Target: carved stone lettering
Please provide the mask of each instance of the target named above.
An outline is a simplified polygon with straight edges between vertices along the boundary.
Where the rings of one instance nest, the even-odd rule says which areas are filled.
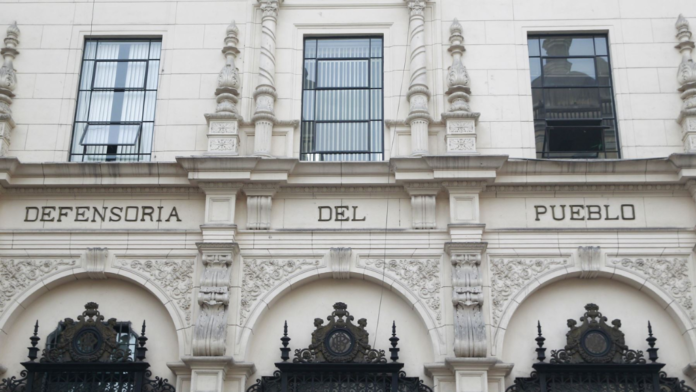
[[[176,207],[166,208],[162,206],[134,206],[116,207],[94,206],[43,206],[39,207],[27,206],[25,210],[24,222],[118,222],[182,222]]]
[[[359,217],[358,206],[318,206],[318,222],[339,221],[337,222],[360,221],[366,221],[366,216]]]
[[[616,221],[630,221],[636,219],[636,210],[635,205],[631,204],[611,205],[574,205],[559,204],[555,205],[533,205],[533,215],[536,221]]]

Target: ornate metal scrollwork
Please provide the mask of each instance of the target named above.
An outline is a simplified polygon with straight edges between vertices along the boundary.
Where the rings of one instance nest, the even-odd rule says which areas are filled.
[[[0,382],[0,392],[26,392],[27,371],[23,370],[20,374],[21,379],[14,376],[2,379],[2,382]]]
[[[621,321],[617,319],[607,325],[607,317],[603,316],[596,304],[586,304],[586,313],[580,318],[581,326],[573,319],[568,320],[567,324],[570,330],[566,335],[567,343],[564,349],[551,351],[551,363],[545,363],[544,338],[539,324],[536,350],[538,362],[533,365],[534,370],[529,377],[518,377],[506,392],[542,392],[565,391],[575,392],[588,391],[648,391],[673,392],[696,392],[681,380],[670,377],[661,370],[665,364],[655,362],[658,358],[655,343],[657,339],[653,335],[651,326],[648,321],[648,362],[641,351],[629,349],[625,343],[624,334],[621,330]]]
[[[566,322],[570,330],[566,335],[567,343],[564,349],[551,351],[551,363],[613,363],[642,364],[646,362],[642,351],[631,350],[626,346],[624,334],[621,330],[621,322],[618,318],[611,322],[612,326],[607,325],[607,317],[603,316],[596,304],[589,303],[585,307],[586,312],[580,319],[581,325],[577,327],[577,321],[571,318]]]
[[[54,345],[44,349],[41,363],[56,362],[126,362],[131,361],[131,350],[120,348],[117,339],[117,334],[115,328],[117,321],[114,317],[104,323],[105,317],[100,314],[97,303],[90,302],[85,305],[85,311],[77,318],[77,323],[71,318],[65,318],[63,322],[64,329]]]
[[[293,362],[298,363],[325,362],[336,362],[340,363],[351,362],[374,363],[386,363],[385,351],[372,349],[368,343],[370,334],[365,330],[368,321],[363,318],[358,320],[358,325],[353,324],[354,317],[348,312],[346,303],[339,302],[333,305],[334,311],[326,318],[329,322],[326,326],[321,318],[315,318],[314,323],[316,329],[312,334],[312,342],[308,348],[296,350]]]

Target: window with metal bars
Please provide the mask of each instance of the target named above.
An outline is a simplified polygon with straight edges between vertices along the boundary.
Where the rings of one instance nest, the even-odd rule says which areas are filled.
[[[301,159],[308,161],[376,161],[383,160],[383,39],[379,37],[343,37],[339,38],[305,38],[304,55],[301,144]]]
[[[161,39],[134,40],[88,39],[85,43],[72,141],[70,160],[77,162],[110,161],[149,161],[151,157],[156,98],[161,47]]]
[[[528,37],[529,62],[530,66],[537,158],[619,158],[620,155],[607,35],[540,35]]]

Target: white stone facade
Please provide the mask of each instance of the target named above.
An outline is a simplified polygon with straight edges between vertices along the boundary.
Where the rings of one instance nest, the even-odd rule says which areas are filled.
[[[3,378],[20,374],[34,321],[44,337],[65,317],[74,317],[92,300],[109,316],[148,324],[148,358],[154,373],[169,379],[180,392],[242,392],[262,376],[272,375],[278,360],[283,320],[288,322],[292,350],[309,346],[313,318],[328,315],[334,302],[345,302],[356,318],[365,318],[374,348],[388,349],[392,320],[397,324],[404,370],[440,392],[499,392],[532,370],[537,320],[542,324],[549,349],[564,348],[567,318],[578,318],[585,303],[596,302],[608,317],[622,319],[628,347],[645,351],[648,319],[652,324],[667,373],[696,384],[696,311],[694,305],[696,226],[696,71],[692,57],[696,1],[564,0],[320,0],[150,1],[0,2],[0,31],[5,31],[0,79],[0,372]],[[539,160],[536,153],[527,38],[528,34],[607,33],[621,156],[615,160]],[[384,160],[375,162],[308,162],[300,160],[304,39],[312,36],[382,36],[383,40]],[[151,162],[69,163],[69,157],[85,38],[162,38]]]

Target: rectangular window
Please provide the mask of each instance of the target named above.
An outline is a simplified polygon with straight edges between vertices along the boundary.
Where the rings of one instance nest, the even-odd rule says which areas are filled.
[[[161,40],[122,40],[88,39],[85,44],[71,148],[70,160],[76,162],[115,161],[149,161],[151,157],[156,97],[158,81],[161,46]]]
[[[302,110],[301,160],[312,161],[376,161],[383,160],[383,60],[382,38],[360,37],[349,38],[311,38],[305,40]]]
[[[528,37],[528,44],[531,79],[537,158],[620,158],[607,35],[541,35]]]

